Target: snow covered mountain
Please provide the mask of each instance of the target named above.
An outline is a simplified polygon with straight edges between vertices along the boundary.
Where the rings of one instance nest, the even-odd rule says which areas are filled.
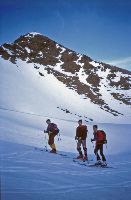
[[[64,117],[67,113],[69,118],[75,117],[87,119],[90,121],[108,122],[116,120],[116,122],[129,123],[131,115],[130,111],[131,99],[131,72],[114,66],[111,66],[107,64],[94,61],[88,56],[79,54],[65,47],[38,33],[30,33],[20,37],[11,44],[3,44],[0,48],[0,56],[1,54],[0,62],[4,72],[8,76],[8,85],[12,72],[16,78],[19,76],[18,81],[16,79],[18,90],[23,93],[28,92],[27,86],[21,91],[23,83],[22,82],[28,77],[27,81],[32,83],[32,89],[38,87],[31,99],[27,99],[28,104],[26,107],[28,111],[35,112],[35,107],[40,103],[43,105],[43,103],[35,100],[37,95],[37,99],[41,94],[41,100],[44,102],[45,107],[44,114],[51,115],[49,107],[55,109],[56,117],[58,117],[57,113],[64,112]],[[10,100],[9,101],[10,96],[16,95],[18,99],[12,107],[22,109],[26,108],[22,105],[24,101],[18,97],[12,87],[12,95],[6,96],[8,108]],[[19,70],[22,74],[15,75]],[[5,95],[3,95],[3,100],[5,103]],[[2,84],[6,85],[3,78]],[[18,108],[15,104],[21,104]],[[35,106],[31,106],[32,103]],[[48,106],[48,111],[46,111]],[[25,94],[23,98],[25,98]]]
[[[102,63],[95,62],[87,56],[78,54],[37,33],[30,33],[19,38],[13,44],[5,44],[0,47],[0,148],[0,165],[1,181],[0,196],[2,200],[12,200],[16,199],[23,200],[51,200],[60,200],[64,198],[66,200],[88,200],[86,199],[99,200],[103,199],[110,200],[130,200],[131,194],[131,146],[130,144],[131,136],[130,132],[131,128],[130,92],[131,90],[130,86],[131,72]],[[73,158],[77,156],[76,142],[74,138],[77,125],[77,120],[81,118],[88,128],[87,147],[89,160],[91,158],[90,164],[95,162],[94,147],[90,140],[93,136],[92,129],[92,124],[96,123],[102,129],[107,133],[108,149],[104,144],[104,152],[106,156],[108,165],[112,168],[93,168],[81,163],[73,162]],[[59,141],[57,135],[55,139],[58,154],[52,155],[44,150],[49,138],[42,132],[47,126],[45,120],[50,117],[52,121],[57,124],[60,130],[61,138]],[[61,151],[65,156],[60,155]]]

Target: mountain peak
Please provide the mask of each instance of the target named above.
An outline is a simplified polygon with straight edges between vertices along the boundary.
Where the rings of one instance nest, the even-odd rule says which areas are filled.
[[[53,74],[56,78],[70,89],[75,91],[85,99],[89,99],[93,103],[98,105],[101,109],[114,115],[114,116],[123,115],[122,112],[120,112],[115,108],[120,106],[120,104],[127,105],[131,105],[130,99],[131,77],[131,72],[111,65],[94,61],[89,57],[85,55],[82,55],[59,44],[52,40],[47,37],[35,32],[31,32],[23,36],[21,36],[11,44],[5,44],[0,47],[0,54],[5,60],[9,60],[16,65],[18,59],[25,61],[28,63],[33,63],[34,67],[38,70],[40,76],[42,73],[37,65],[42,66],[49,74]],[[114,107],[114,100],[118,105]],[[112,106],[110,105],[112,101]]]
[[[43,35],[41,33],[35,32],[31,32],[29,33],[28,33],[24,36],[27,37],[39,35]]]

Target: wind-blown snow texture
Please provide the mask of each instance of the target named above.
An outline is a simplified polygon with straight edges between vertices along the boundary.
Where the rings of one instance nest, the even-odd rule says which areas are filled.
[[[44,65],[37,64],[37,67],[42,75],[39,74],[33,63],[28,63],[18,58],[15,64],[0,57],[0,151],[1,187],[1,200],[12,200],[16,199],[23,200],[60,200],[64,198],[66,200],[97,200],[126,200],[130,199],[131,193],[131,149],[130,144],[131,138],[130,109],[129,105],[119,105],[114,101],[114,108],[126,115],[120,116],[114,116],[100,109],[98,105],[93,103],[89,99],[85,99],[75,91],[68,88],[52,74],[47,72]],[[93,144],[89,141],[93,137],[92,130],[92,124],[97,123],[100,129],[106,130],[108,142],[107,149],[105,145],[104,148],[108,164],[114,168],[91,168],[87,166],[83,166],[73,162],[73,158],[77,156],[75,138],[75,130],[77,126],[77,119],[82,118],[84,123],[88,126],[88,137],[87,142],[89,159],[91,157],[95,163],[95,157],[93,153]],[[44,149],[47,139],[43,131],[46,127],[45,120],[50,117],[52,121],[57,124],[60,129],[61,137],[61,141],[56,137],[56,141],[57,149],[67,155],[65,158],[59,155],[53,155],[35,148],[35,147]],[[83,66],[80,62],[81,54],[76,62],[80,64],[81,68],[78,74],[79,80],[85,84],[90,84],[86,82],[87,74],[84,74]],[[54,67],[62,73],[67,73],[72,74],[69,72],[62,71],[61,64],[61,55],[58,56],[59,63]],[[24,113],[15,112],[11,112],[7,110],[2,110],[1,108],[10,108]],[[104,83],[106,85],[106,79],[101,79],[101,91]],[[119,79],[119,72],[115,78],[116,83]],[[107,93],[105,99],[108,100],[110,93]],[[61,47],[61,53],[65,51],[65,47]],[[39,56],[42,57],[43,53],[39,50]],[[95,68],[97,63],[91,61]],[[104,76],[98,69],[100,77]],[[31,49],[27,48],[25,50],[29,53]],[[38,33],[33,33],[34,38]],[[26,36],[31,37],[30,34]],[[129,91],[126,93],[129,95]]]

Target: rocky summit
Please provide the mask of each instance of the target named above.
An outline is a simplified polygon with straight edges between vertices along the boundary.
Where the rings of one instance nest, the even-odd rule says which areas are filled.
[[[131,72],[111,65],[100,62],[95,61],[91,58],[86,55],[79,54],[74,51],[69,49],[46,37],[38,33],[28,33],[28,34],[21,36],[12,43],[10,44],[4,43],[0,48],[0,54],[3,59],[8,60],[19,67],[17,64],[17,60],[21,60],[27,63],[32,63],[38,74],[44,78],[44,74],[39,69],[43,67],[45,71],[46,70],[48,74],[52,74],[62,83],[68,88],[73,91],[78,93],[84,99],[89,99],[93,103],[98,105],[101,109],[106,111],[115,116],[123,115],[123,113],[112,107],[111,101],[115,101],[119,102],[119,106],[124,105],[131,106],[131,95],[130,97],[131,89]]]

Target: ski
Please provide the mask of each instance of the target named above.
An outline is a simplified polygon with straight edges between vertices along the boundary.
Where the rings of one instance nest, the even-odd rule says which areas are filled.
[[[61,153],[57,152],[55,153],[50,153],[52,154],[56,154],[61,156],[65,158],[72,158],[70,157],[66,154]],[[47,149],[43,148],[34,147],[34,149],[40,151],[44,151],[49,153],[51,152]]]
[[[101,168],[112,168],[114,167],[106,165],[98,164],[100,165],[96,164],[91,164],[89,165],[88,166],[88,167],[92,167]]]
[[[86,163],[92,162],[94,160],[92,159],[86,159],[86,160],[82,158],[81,159],[75,158],[73,158],[74,160]]]
[[[73,159],[73,162],[79,164],[77,165],[86,166],[89,165],[84,162],[81,161],[83,160]]]
[[[89,161],[87,162],[86,163],[81,161],[82,160],[73,159],[73,162],[76,163],[81,166],[91,167],[98,168],[114,168],[111,166],[105,165],[107,166],[103,165],[90,164]]]
[[[80,165],[84,166],[88,166],[90,163],[91,162],[94,160],[92,159],[85,160],[81,159],[73,158],[73,162],[78,163]]]
[[[42,148],[34,147],[35,150],[42,151],[49,152],[48,149]]]
[[[72,158],[70,157],[66,154],[60,153],[56,153],[59,155],[65,158]]]

